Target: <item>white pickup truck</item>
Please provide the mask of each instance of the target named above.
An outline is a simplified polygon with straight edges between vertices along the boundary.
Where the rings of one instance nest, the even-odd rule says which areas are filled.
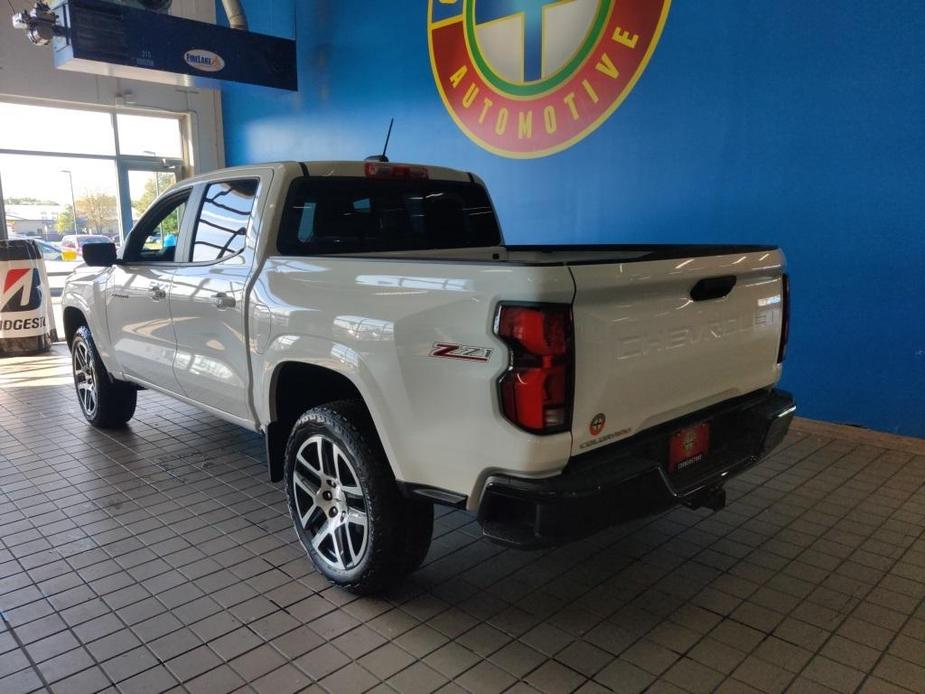
[[[765,246],[505,246],[486,186],[473,174],[446,168],[376,162],[281,163],[223,170],[184,181],[163,194],[140,220],[118,254],[111,243],[84,247],[85,266],[72,275],[63,294],[64,320],[80,406],[92,426],[123,426],[133,415],[139,389],[158,390],[265,436],[270,479],[284,480],[296,531],[317,568],[332,581],[360,593],[374,591],[417,568],[430,547],[434,502],[475,512],[487,538],[512,546],[537,547],[581,537],[641,511],[650,513],[674,504],[720,508],[725,479],[762,459],[785,435],[795,409],[791,395],[776,389],[787,340],[789,292],[781,251]]]

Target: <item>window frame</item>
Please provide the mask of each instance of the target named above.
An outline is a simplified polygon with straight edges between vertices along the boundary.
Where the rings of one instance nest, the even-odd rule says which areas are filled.
[[[115,150],[113,154],[98,154],[21,149],[0,148],[0,154],[20,156],[60,158],[64,159],[106,161],[114,163],[116,172],[117,221],[118,235],[124,246],[133,230],[133,219],[127,171],[133,168],[174,171],[179,183],[192,174],[195,155],[198,150],[198,141],[192,119],[193,112],[176,112],[153,108],[123,106],[115,107],[97,104],[47,100],[6,94],[0,96],[1,102],[18,105],[53,108],[75,111],[87,111],[107,114],[110,119]],[[119,147],[118,114],[174,119],[179,123],[182,158],[167,158],[156,156],[123,154]]]

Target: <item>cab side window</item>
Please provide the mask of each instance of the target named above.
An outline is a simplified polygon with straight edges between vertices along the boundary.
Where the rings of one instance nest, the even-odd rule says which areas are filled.
[[[213,183],[207,186],[198,218],[195,223],[195,228],[192,249],[192,262],[216,262],[240,253],[245,248],[247,231],[254,208],[259,182],[256,178]]]
[[[175,262],[179,235],[183,219],[189,199],[190,192],[186,190],[165,200],[143,217],[129,237],[123,257],[125,262]]]

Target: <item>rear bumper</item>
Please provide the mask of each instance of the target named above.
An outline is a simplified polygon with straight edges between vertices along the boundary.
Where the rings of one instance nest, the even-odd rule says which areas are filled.
[[[796,408],[791,394],[778,390],[763,390],[716,405],[648,430],[626,440],[572,458],[562,473],[552,478],[530,479],[497,474],[487,480],[478,513],[479,521],[486,537],[502,544],[524,548],[534,548],[557,544],[582,537],[625,520],[657,512],[678,504],[695,507],[716,504],[717,494],[726,480],[757,463],[782,441],[788,430]],[[703,461],[680,472],[668,473],[665,463],[670,435],[686,426],[707,421],[711,424],[711,451]]]

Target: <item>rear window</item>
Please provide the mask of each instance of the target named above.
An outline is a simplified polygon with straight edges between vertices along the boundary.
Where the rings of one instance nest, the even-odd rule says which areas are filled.
[[[330,253],[351,253],[500,246],[501,236],[495,215],[485,190],[478,184],[423,180],[392,180],[349,178],[301,178],[293,183],[288,196],[278,240],[279,252],[288,255],[316,255]]]
[[[241,252],[245,246],[247,229],[253,209],[260,180],[252,179],[220,182],[207,186],[196,227],[193,245],[193,262],[214,262]]]

